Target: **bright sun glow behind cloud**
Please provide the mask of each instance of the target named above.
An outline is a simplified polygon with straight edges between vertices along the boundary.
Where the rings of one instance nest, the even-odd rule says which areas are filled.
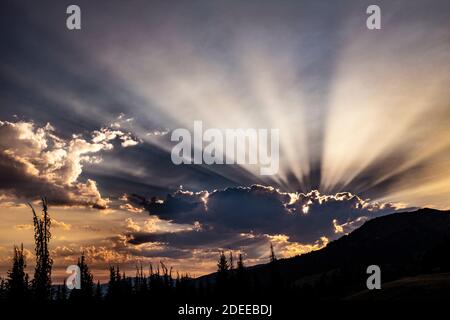
[[[57,5],[39,4],[48,16],[45,20],[29,4],[18,4],[0,13],[7,28],[0,60],[1,103],[0,116],[0,204],[1,209],[0,268],[9,264],[10,245],[22,241],[31,253],[33,243],[29,208],[23,204],[45,194],[50,198],[55,231],[52,245],[60,266],[74,260],[85,249],[100,268],[107,264],[166,259],[180,270],[188,264],[196,274],[214,270],[218,247],[245,253],[250,264],[266,262],[268,241],[273,241],[278,253],[287,256],[317,249],[373,217],[407,207],[450,208],[450,54],[448,6],[444,1],[429,6],[422,1],[379,1],[383,9],[382,30],[367,30],[365,23],[367,5],[360,1],[271,1],[241,1],[232,6],[227,2],[198,1],[196,5],[171,2],[143,1],[131,6],[122,1],[109,1],[107,10],[98,2],[83,2],[83,31],[73,32],[57,27],[62,17]],[[280,170],[276,176],[261,176],[259,167],[247,165],[176,166],[169,160],[173,145],[169,134],[176,128],[192,129],[194,121],[201,120],[205,129],[280,129]]]
[[[389,33],[371,33],[357,24],[359,20],[349,19],[335,36],[341,40],[339,47],[334,48],[333,61],[319,72],[311,69],[321,69],[315,56],[322,48],[319,39],[325,35],[320,32],[301,38],[297,37],[293,29],[276,26],[267,33],[243,24],[239,34],[234,34],[216,47],[199,47],[201,39],[190,30],[177,29],[164,24],[156,34],[136,33],[130,41],[133,45],[133,51],[105,43],[100,62],[140,99],[147,103],[139,107],[152,116],[168,119],[171,128],[192,128],[193,121],[201,119],[208,128],[280,128],[281,169],[279,174],[264,181],[288,189],[310,190],[313,186],[328,192],[347,190],[359,193],[380,188],[385,191],[372,192],[377,198],[409,203],[413,205],[430,205],[441,208],[450,206],[445,196],[450,192],[446,171],[441,168],[450,158],[450,114],[448,89],[450,82],[449,74],[444,66],[450,61],[446,29],[434,29],[431,36],[429,26],[408,21]],[[208,169],[225,175],[235,182],[240,178],[215,166]],[[253,166],[243,166],[259,182],[258,170]],[[415,195],[418,184],[425,200],[434,194],[433,201],[425,201]],[[172,145],[158,140],[159,146],[169,151]],[[142,136],[146,129],[135,126],[136,134]],[[227,24],[218,26],[216,33],[221,34]],[[319,183],[313,181],[315,172],[319,170]],[[155,137],[148,137],[147,142],[154,142]],[[393,19],[385,23],[396,24]]]

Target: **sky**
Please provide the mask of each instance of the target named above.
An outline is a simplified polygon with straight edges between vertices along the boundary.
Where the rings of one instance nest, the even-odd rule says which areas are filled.
[[[241,253],[248,265],[268,262],[270,242],[280,258],[316,250],[374,217],[400,210],[425,207],[450,210],[450,3],[446,1],[376,1],[381,9],[381,30],[368,30],[366,8],[374,1],[76,1],[81,9],[81,30],[66,29],[66,8],[72,1],[1,1],[0,107],[0,277],[10,268],[13,245],[23,243],[28,257],[28,271],[31,275],[34,257],[32,218],[28,202],[38,209],[40,196],[47,196],[53,220],[51,250],[55,262],[54,281],[62,281],[65,269],[84,251],[96,279],[106,280],[109,265],[119,265],[133,276],[135,265],[164,262],[182,272],[197,276],[214,271],[219,250]],[[280,169],[276,175],[260,176],[257,165],[174,165],[171,160],[171,132],[179,127],[191,130],[196,119],[206,128],[230,129],[280,129]]]

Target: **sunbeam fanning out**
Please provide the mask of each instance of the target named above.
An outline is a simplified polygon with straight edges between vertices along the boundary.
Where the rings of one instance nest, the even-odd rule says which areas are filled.
[[[412,180],[410,172],[425,174],[449,158],[449,74],[444,67],[450,61],[447,29],[418,22],[412,18],[397,21],[392,17],[386,17],[386,23],[397,27],[390,33],[372,33],[358,25],[359,20],[352,18],[340,23],[341,28],[339,34],[332,30],[338,22],[332,19],[315,32],[299,37],[297,32],[311,20],[287,26],[274,25],[268,33],[265,28],[254,28],[263,22],[257,19],[250,24],[238,14],[235,21],[240,27],[240,33],[224,35],[230,24],[220,19],[215,29],[204,34],[196,32],[200,26],[194,22],[191,27],[182,29],[163,24],[159,29],[166,37],[159,34],[137,33],[133,35],[134,51],[107,43],[99,49],[103,51],[100,61],[144,103],[138,110],[145,116],[167,119],[166,126],[173,128],[183,127],[191,129],[195,120],[201,119],[208,128],[280,128],[281,169],[277,177],[258,177],[258,167],[245,165],[241,168],[249,173],[252,181],[278,185],[288,190],[310,190],[315,187],[327,192],[347,190],[382,198],[392,184],[408,177],[408,188],[413,188],[421,179]],[[215,166],[207,168],[233,181],[242,182],[242,173]],[[424,205],[417,199],[395,198],[396,201]],[[211,38],[211,46],[202,46],[202,36]],[[160,146],[169,151],[173,144],[159,141]],[[137,135],[142,135],[146,129],[134,126]],[[338,40],[340,46],[332,47]],[[325,58],[329,65],[322,64]],[[223,39],[220,43],[213,39]]]
[[[441,196],[450,193],[447,170],[442,170],[450,159],[450,95],[448,89],[450,74],[444,67],[450,60],[447,30],[436,30],[431,37],[425,30],[412,25],[390,33],[384,37],[383,45],[371,46],[371,51],[366,50],[372,43],[379,41],[378,36],[361,38],[353,37],[346,45],[337,69],[329,110],[326,121],[321,184],[323,190],[329,191],[350,188],[357,192],[365,191],[391,179],[396,180],[395,194],[414,194],[408,191],[419,188],[427,193],[423,175],[429,174],[433,185],[441,185]],[[431,205],[411,196],[401,199],[391,194],[391,190],[385,190],[392,195],[388,198],[420,205]],[[409,182],[401,183],[406,177]]]
[[[66,3],[42,0],[38,6],[21,0],[0,2],[2,50],[0,68],[0,273],[8,269],[10,244],[24,242],[25,249],[33,252],[32,222],[26,202],[35,205],[41,196],[47,196],[54,224],[53,253],[59,268],[82,252],[89,252],[96,266],[120,263],[128,270],[137,261],[165,260],[181,270],[201,274],[214,270],[217,249],[242,253],[251,265],[267,261],[270,242],[282,257],[318,250],[373,218],[412,208],[450,209],[450,1],[434,0],[432,6],[420,0],[376,1],[382,10],[381,29],[371,30],[366,24],[369,1],[255,0],[236,1],[202,0],[193,2],[151,1],[77,1],[82,13],[82,30],[68,30],[64,22]],[[205,153],[213,139],[204,132],[228,132],[241,129],[259,134],[227,149],[224,135],[213,152]],[[187,150],[199,161],[174,162],[173,151],[178,142],[175,132],[188,132]],[[252,157],[259,159],[280,154],[274,174],[261,174],[266,166]],[[274,148],[262,135],[274,129],[280,147]],[[204,155],[224,159],[222,163],[206,163]],[[201,124],[200,134],[195,136],[195,124]]]

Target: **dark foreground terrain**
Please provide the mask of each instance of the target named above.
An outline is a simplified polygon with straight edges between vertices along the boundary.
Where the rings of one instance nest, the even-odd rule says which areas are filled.
[[[356,316],[385,309],[386,303],[395,303],[396,308],[401,308],[400,315],[415,313],[415,308],[424,304],[410,301],[429,301],[444,306],[450,301],[450,212],[426,209],[411,212],[397,213],[370,220],[356,230],[330,243],[323,249],[287,259],[274,259],[268,264],[230,269],[220,267],[220,258],[218,265],[220,271],[194,279],[186,277],[174,278],[163,264],[162,271],[148,275],[137,272],[136,277],[122,277],[118,269],[111,267],[111,278],[109,284],[93,286],[88,290],[65,292],[64,286],[54,286],[52,300],[41,301],[35,296],[21,296],[19,300],[4,295],[0,301],[2,307],[20,306],[15,310],[32,311],[33,307],[23,309],[24,305],[28,306],[39,305],[37,309],[48,308],[55,311],[60,309],[64,312],[81,308],[92,308],[102,315],[124,313],[128,315],[141,314],[153,315],[154,319],[207,319],[204,315],[188,316],[179,314],[181,308],[208,306],[218,311],[207,318],[238,319],[262,319],[268,316],[230,315],[221,314],[225,304],[239,305],[243,304],[272,305],[273,318],[291,319],[292,315],[308,309],[316,312],[351,313]],[[366,281],[369,276],[366,271],[368,265],[378,265],[381,270],[381,289],[367,290]],[[432,310],[437,310],[436,304]]]
[[[323,249],[292,258],[278,260],[274,263],[252,267],[245,270],[250,282],[260,290],[278,291],[282,288],[281,292],[292,292],[305,299],[343,299],[356,295],[361,299],[369,299],[410,298],[437,299],[450,298],[450,287],[447,274],[450,270],[450,212],[430,209],[421,209],[416,211],[397,213],[370,220],[353,232],[330,243]],[[368,275],[366,271],[368,265],[378,265],[381,270],[382,289],[373,294],[360,293],[367,289],[366,282]],[[214,283],[217,277],[217,273],[198,278],[196,282],[204,285]]]

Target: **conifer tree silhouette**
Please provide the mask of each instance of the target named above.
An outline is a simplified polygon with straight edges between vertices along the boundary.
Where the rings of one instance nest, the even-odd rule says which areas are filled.
[[[235,269],[234,268],[233,253],[234,252],[230,251],[229,256],[229,269],[231,270]]]
[[[76,289],[72,290],[70,296],[72,300],[82,300],[84,301],[93,299],[93,293],[94,287],[93,276],[88,267],[84,253],[82,253],[78,260],[77,264],[80,270],[80,289]]]
[[[274,250],[273,245],[274,244],[270,243],[270,263],[274,263],[277,260],[276,257]]]
[[[270,268],[270,286],[271,292],[272,294],[276,294],[279,290],[281,286],[281,276],[279,270],[278,262],[275,253],[274,248],[272,243],[270,243],[270,264],[269,262]]]
[[[240,253],[238,257],[237,268],[238,271],[244,271],[245,267],[244,265],[243,258],[242,254]]]
[[[25,273],[26,264],[26,260],[24,254],[23,243],[20,247],[14,246],[14,250],[13,263],[11,270],[8,272],[8,276],[6,284],[8,291],[8,298],[12,300],[22,301],[28,297],[28,274]]]
[[[60,285],[58,285],[57,290],[56,296],[56,300],[59,302],[63,302],[63,301],[67,300],[67,294],[66,285],[64,284]]]
[[[134,293],[139,296],[144,296],[146,295],[148,290],[147,285],[147,279],[144,273],[142,263],[140,263],[140,266],[136,265],[136,274],[134,282]]]
[[[77,264],[80,269],[80,273],[81,287],[80,292],[83,296],[87,298],[91,298],[93,295],[93,286],[94,288],[93,276],[88,267],[84,253],[83,252],[81,256],[78,260]]]
[[[218,273],[227,273],[225,272],[229,270],[229,265],[227,260],[223,251],[221,251],[219,258],[219,260],[217,264],[218,269]]]
[[[0,277],[0,302],[3,302],[6,298],[7,290],[6,286],[6,282],[4,278]]]
[[[221,251],[217,265],[218,269],[217,270],[216,278],[217,277],[216,281],[217,281],[216,286],[217,294],[225,296],[226,295],[227,287],[228,274],[229,266],[228,262],[223,251]]]
[[[37,300],[47,300],[51,299],[51,274],[53,261],[50,256],[48,247],[51,237],[50,229],[51,225],[51,220],[48,211],[47,199],[43,196],[42,203],[43,210],[40,216],[37,215],[32,205],[29,203],[33,213],[35,247],[36,263],[34,277],[32,284],[34,296]]]
[[[110,275],[108,285],[107,299],[110,300],[116,300],[119,298],[120,292],[120,284],[121,278],[120,274],[119,267],[110,266],[109,271],[110,271]]]
[[[95,293],[94,297],[97,302],[101,301],[103,297],[103,294],[102,293],[100,281],[97,281],[96,290],[95,288]]]
[[[247,275],[244,263],[242,254],[240,253],[238,257],[237,267],[236,274],[236,280],[238,292],[238,294],[243,295],[250,289],[249,286],[249,282],[247,278]]]

